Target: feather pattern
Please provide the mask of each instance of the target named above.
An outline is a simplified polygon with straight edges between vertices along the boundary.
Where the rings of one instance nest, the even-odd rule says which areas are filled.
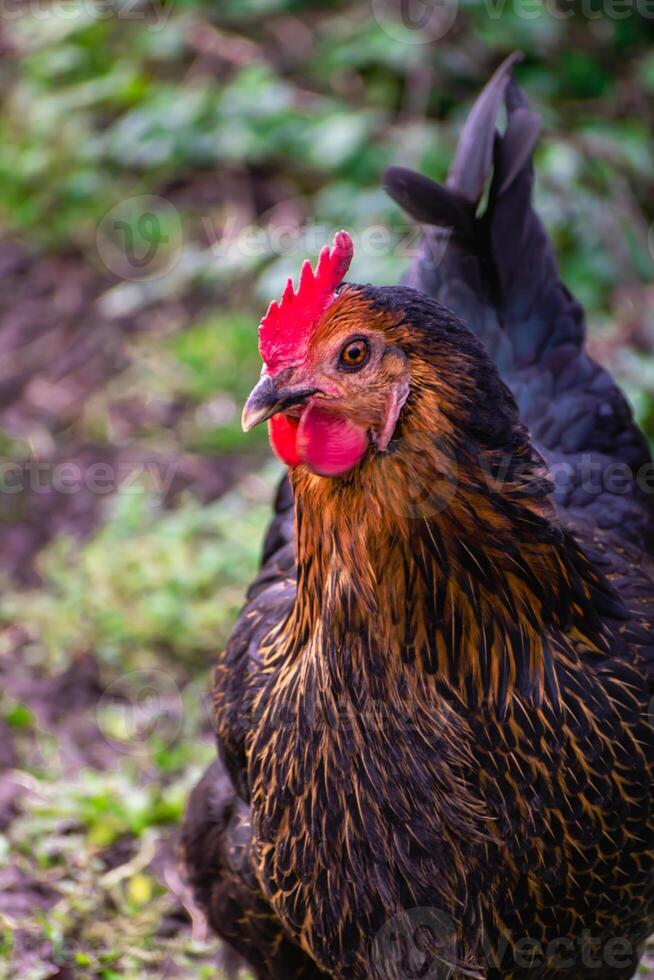
[[[522,418],[555,476],[555,500],[570,511],[583,510],[594,522],[638,543],[644,538],[651,550],[653,527],[652,495],[646,491],[652,478],[651,457],[646,441],[634,422],[630,408],[608,372],[594,362],[583,347],[586,330],[583,310],[560,281],[551,243],[532,205],[533,176],[532,153],[541,125],[510,73],[516,58],[512,55],[498,69],[467,118],[446,188],[404,168],[390,167],[385,176],[385,189],[407,212],[426,225],[420,250],[405,278],[406,283],[431,295],[463,319],[490,352],[502,376],[516,397]],[[507,125],[502,135],[495,126],[500,105],[506,105]],[[476,214],[486,184],[490,184],[485,212]]]
[[[586,460],[644,466],[650,459],[620,391],[583,350],[584,326],[581,310],[559,281],[550,244],[531,204],[531,154],[540,124],[510,76],[512,60],[499,68],[470,116],[446,188],[398,168],[387,175],[388,188],[413,216],[427,223],[422,250],[403,287],[343,286],[321,322],[324,331],[373,326],[407,366],[411,388],[389,446],[337,480],[325,480],[299,465],[280,486],[259,572],[214,678],[215,725],[220,756],[191,796],[183,836],[188,875],[213,926],[268,980],[406,978],[409,967],[421,975],[517,980],[625,980],[633,974],[647,933],[654,929],[654,751],[651,706],[654,693],[654,563],[642,543],[652,524],[647,496],[636,486],[620,496],[605,488],[588,496],[581,479]],[[561,459],[572,473],[570,485],[553,488],[546,469]],[[501,136],[494,125],[502,101],[509,114]],[[490,177],[487,210],[476,213]]]

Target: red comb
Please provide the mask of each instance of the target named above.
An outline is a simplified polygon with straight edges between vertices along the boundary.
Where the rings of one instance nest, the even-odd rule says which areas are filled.
[[[261,323],[259,333],[259,348],[262,359],[271,373],[282,368],[287,361],[296,362],[306,350],[313,325],[332,300],[336,291],[349,267],[353,253],[353,243],[347,231],[340,231],[335,236],[331,250],[327,245],[321,250],[315,274],[308,259],[303,263],[297,292],[294,291],[292,278],[288,279],[281,302],[273,301]]]

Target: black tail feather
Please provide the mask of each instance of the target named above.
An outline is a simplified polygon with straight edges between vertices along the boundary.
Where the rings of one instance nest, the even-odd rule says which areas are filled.
[[[393,166],[386,170],[383,180],[384,188],[392,199],[417,221],[424,224],[438,225],[451,228],[462,238],[470,244],[474,242],[475,214],[474,205],[455,190],[446,188],[427,177],[403,167]]]
[[[457,149],[448,177],[447,186],[458,192],[469,201],[477,205],[481,199],[493,157],[495,130],[495,124],[499,110],[505,98],[506,91],[514,65],[522,60],[522,53],[514,52],[504,60],[484,88],[474,105],[461,131]]]
[[[620,533],[639,541],[654,536],[653,501],[641,485],[642,468],[652,464],[646,440],[635,424],[628,404],[608,373],[592,361],[584,347],[586,329],[583,309],[560,280],[551,241],[532,204],[534,176],[532,156],[542,123],[510,73],[521,56],[513,54],[502,63],[480,95],[467,118],[445,187],[402,167],[389,167],[383,183],[391,197],[424,226],[421,248],[404,277],[405,284],[428,293],[463,319],[491,353],[501,374],[513,392],[539,450],[551,465],[566,468],[570,475],[555,491],[560,507],[582,509],[592,522],[621,529]],[[628,465],[632,476],[631,487],[613,491],[603,486],[588,491],[588,468],[601,472],[615,462]],[[498,130],[497,119],[503,103],[507,113],[505,131]],[[487,187],[488,193],[485,209],[479,207]]]

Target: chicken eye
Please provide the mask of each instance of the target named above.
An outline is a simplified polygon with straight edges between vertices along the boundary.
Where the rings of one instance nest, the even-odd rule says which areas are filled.
[[[339,356],[339,365],[344,369],[349,370],[361,368],[369,359],[370,349],[366,339],[359,338],[354,340],[348,341],[342,349]]]

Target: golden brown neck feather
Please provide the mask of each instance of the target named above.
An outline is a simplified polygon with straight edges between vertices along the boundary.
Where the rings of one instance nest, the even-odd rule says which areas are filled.
[[[372,456],[344,479],[321,479],[300,466],[294,473],[298,594],[288,634],[295,639],[297,652],[332,660],[331,674],[381,676],[408,664],[422,675],[445,682],[473,704],[486,700],[504,705],[515,689],[539,702],[545,696],[557,699],[552,657],[575,657],[580,649],[601,654],[606,647],[593,601],[608,587],[569,536],[557,528],[542,473],[526,438],[507,465],[497,452],[457,442],[439,411],[439,392],[427,384],[412,395],[410,416],[388,454]]]

